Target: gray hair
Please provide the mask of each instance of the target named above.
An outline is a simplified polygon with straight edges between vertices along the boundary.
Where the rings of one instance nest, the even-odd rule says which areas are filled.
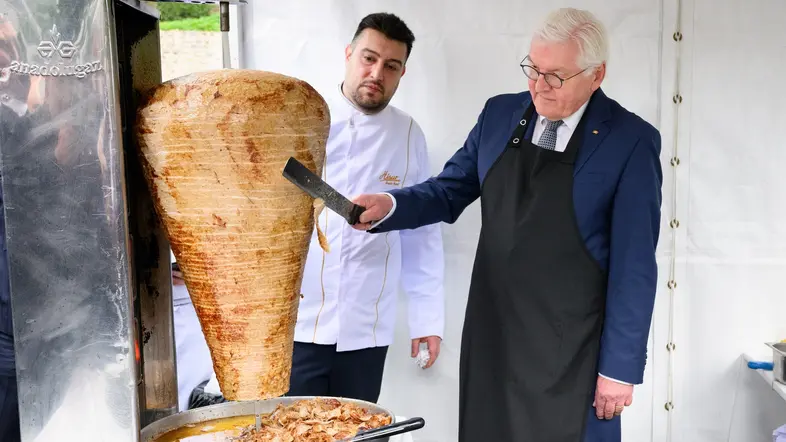
[[[589,69],[597,67],[606,62],[609,55],[607,32],[603,24],[593,14],[588,11],[571,8],[561,8],[550,13],[535,31],[534,37],[542,41],[556,43],[565,43],[572,40],[576,42],[579,47],[578,66],[582,69],[588,69],[587,74],[591,74],[593,70]]]

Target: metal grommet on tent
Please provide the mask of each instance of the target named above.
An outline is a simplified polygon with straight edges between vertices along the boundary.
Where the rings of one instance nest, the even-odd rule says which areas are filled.
[[[513,144],[518,144],[520,140],[519,138],[514,138],[513,140]]]
[[[521,121],[520,119],[520,124],[521,126],[525,126],[526,124],[526,119],[522,119]]]

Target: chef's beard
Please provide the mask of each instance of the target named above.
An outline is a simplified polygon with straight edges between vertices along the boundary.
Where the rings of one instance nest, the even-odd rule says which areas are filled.
[[[378,99],[370,98],[361,92],[362,84],[356,90],[352,92],[352,101],[362,110],[368,113],[376,113],[382,110],[388,105],[390,98],[386,98],[384,95],[384,89],[382,85],[376,84],[374,85],[381,90],[382,98]]]

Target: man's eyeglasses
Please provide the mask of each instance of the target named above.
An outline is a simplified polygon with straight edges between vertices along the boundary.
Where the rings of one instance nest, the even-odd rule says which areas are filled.
[[[525,74],[530,80],[537,81],[539,76],[543,76],[546,83],[551,87],[555,89],[559,89],[563,86],[564,82],[579,75],[587,70],[589,68],[586,68],[579,72],[569,77],[564,79],[553,73],[543,73],[527,62],[531,62],[528,56],[521,62],[520,66]]]

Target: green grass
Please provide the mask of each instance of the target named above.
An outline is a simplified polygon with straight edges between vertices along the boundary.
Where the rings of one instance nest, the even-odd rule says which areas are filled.
[[[163,31],[173,30],[190,31],[212,31],[216,32],[220,31],[220,23],[218,14],[213,14],[213,15],[197,18],[193,18],[170,21],[160,22],[160,29]]]

